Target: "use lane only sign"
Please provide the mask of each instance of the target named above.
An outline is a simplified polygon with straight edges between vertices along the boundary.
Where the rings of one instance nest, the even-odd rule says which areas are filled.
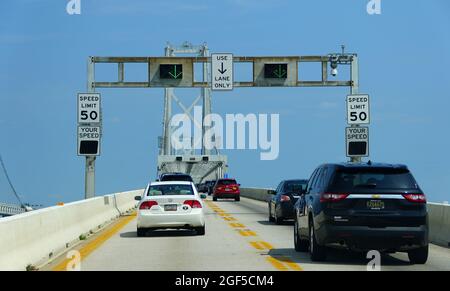
[[[370,100],[369,95],[347,95],[347,120],[349,125],[355,125],[370,124]]]
[[[101,115],[101,97],[99,93],[78,93],[78,123],[80,124],[101,123],[100,113]]]
[[[221,54],[211,54],[212,66],[212,90],[217,91],[228,91],[233,90],[233,55],[228,53]]]

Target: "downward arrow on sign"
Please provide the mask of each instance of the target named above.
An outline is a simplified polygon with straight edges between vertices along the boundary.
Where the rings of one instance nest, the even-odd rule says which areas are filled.
[[[224,74],[227,70],[228,69],[224,69],[224,64],[222,61],[221,65],[221,69],[217,70],[222,74]]]

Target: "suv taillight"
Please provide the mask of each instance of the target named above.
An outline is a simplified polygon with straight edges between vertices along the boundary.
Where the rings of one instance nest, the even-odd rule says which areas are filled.
[[[424,194],[403,194],[403,197],[407,200],[411,202],[420,203],[425,203],[427,202],[426,197]]]
[[[202,208],[202,206],[200,202],[196,200],[188,200],[184,202],[185,205],[189,205],[192,208]]]
[[[148,210],[152,208],[154,206],[159,204],[155,201],[145,201],[143,202],[142,202],[139,208],[141,210]]]
[[[287,202],[291,200],[291,198],[289,196],[285,195],[281,195],[281,199],[280,197],[281,202]]]
[[[329,193],[325,193],[321,195],[320,201],[321,203],[334,202],[338,202],[346,199],[349,195],[350,194],[343,194]]]

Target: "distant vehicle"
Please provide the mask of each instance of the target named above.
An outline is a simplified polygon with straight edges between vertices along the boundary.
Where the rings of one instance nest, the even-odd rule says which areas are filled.
[[[426,201],[426,197],[407,167],[403,165],[379,164],[374,164],[370,162],[366,164],[326,164],[319,167],[315,170],[310,179],[305,194],[296,204],[296,214],[294,231],[295,247],[297,251],[309,251],[313,261],[321,261],[326,259],[327,247],[342,247],[352,250],[359,251],[378,250],[382,252],[407,252],[411,263],[416,264],[425,264],[428,257],[428,219]]]
[[[179,173],[165,173],[161,175],[159,181],[163,182],[170,181],[182,181],[193,182],[193,180],[191,176],[187,174]]]
[[[193,183],[180,181],[173,181],[169,182],[155,182],[148,185],[142,197],[140,195],[134,198],[140,202],[138,206],[137,225],[137,237],[145,236],[149,230],[166,229],[191,229],[196,231],[198,235],[205,235],[205,229],[204,206],[202,200]]]
[[[207,195],[212,195],[214,186],[215,186],[216,182],[215,180],[210,180],[205,183],[205,187],[207,191],[205,191],[209,194]]]
[[[197,188],[200,193],[206,193],[208,192],[207,183],[208,182],[206,182],[198,184]]]
[[[218,199],[233,199],[236,201],[240,201],[240,184],[237,183],[235,179],[219,179],[215,184],[213,188],[213,201],[218,201]]]
[[[275,190],[270,190],[268,193],[272,195],[268,203],[269,215],[269,221],[277,224],[281,224],[284,220],[289,219],[293,219],[295,215],[294,205],[300,197],[305,191],[309,180],[302,179],[304,180],[297,179],[299,180],[290,180],[282,181]]]

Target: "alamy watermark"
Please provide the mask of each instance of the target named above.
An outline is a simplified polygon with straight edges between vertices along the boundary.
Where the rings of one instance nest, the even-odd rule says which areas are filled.
[[[81,0],[68,0],[68,2],[66,6],[66,12],[70,15],[80,15],[81,13]]]
[[[66,258],[71,261],[69,261],[66,266],[66,271],[81,271],[81,254],[79,251],[75,250],[72,250],[67,253]]]
[[[279,154],[279,114],[250,114],[246,115],[240,114],[226,114],[225,120],[219,114],[209,114],[203,118],[202,107],[196,105],[193,117],[187,114],[178,114],[173,116],[170,122],[171,127],[174,129],[171,135],[171,144],[173,148],[178,151],[189,151],[202,149],[202,140],[206,150],[220,150],[224,149],[231,150],[260,150],[260,160],[274,160],[278,158]],[[202,124],[205,130],[202,138]]]
[[[369,263],[367,265],[367,271],[381,271],[381,253],[378,251],[376,250],[372,250],[368,252],[366,256],[367,259],[370,259]]]
[[[366,8],[369,15],[379,15],[382,13],[381,9],[381,1],[383,0],[369,0],[369,1]]]

